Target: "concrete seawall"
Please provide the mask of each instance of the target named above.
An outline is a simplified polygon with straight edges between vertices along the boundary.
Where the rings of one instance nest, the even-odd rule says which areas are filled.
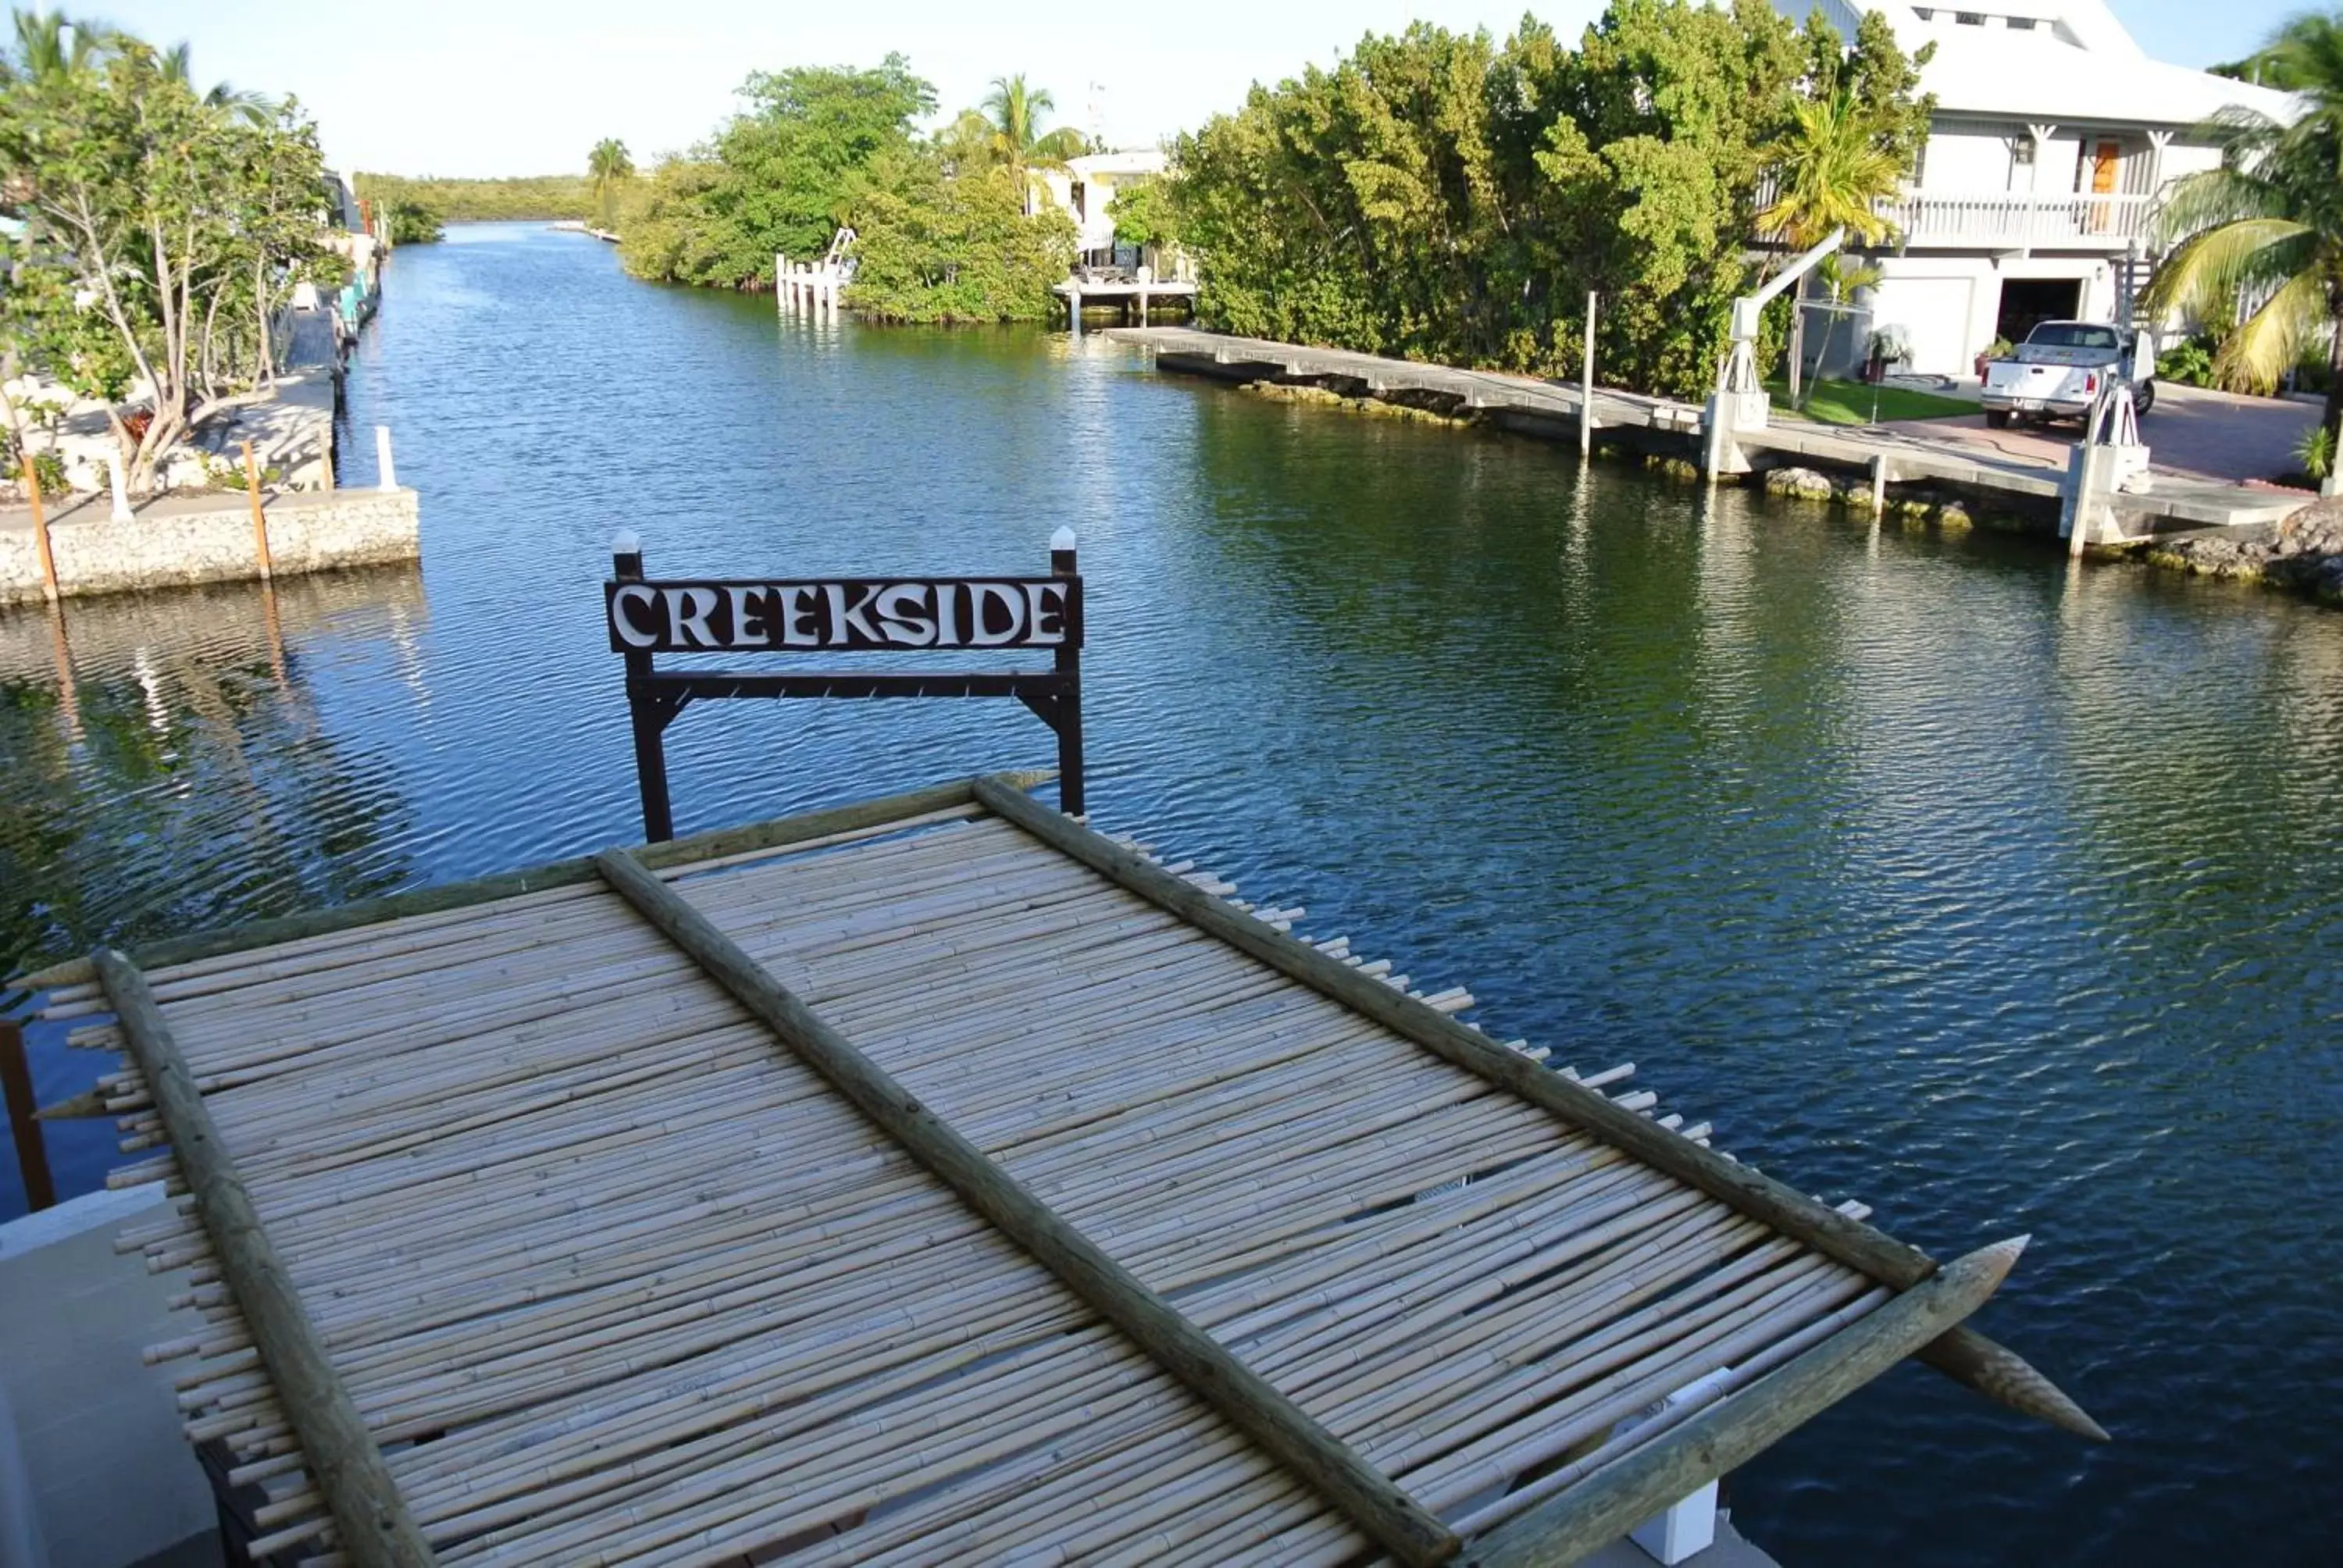
[[[106,505],[94,500],[53,515],[48,529],[62,595],[80,596],[258,577],[257,552],[247,499],[240,496],[168,498],[141,506],[130,521],[111,521]],[[273,570],[278,576],[416,559],[419,555],[419,506],[415,490],[367,488],[284,495],[267,500],[265,510]],[[19,508],[0,516],[0,604],[37,603],[44,598],[37,548],[28,517]]]

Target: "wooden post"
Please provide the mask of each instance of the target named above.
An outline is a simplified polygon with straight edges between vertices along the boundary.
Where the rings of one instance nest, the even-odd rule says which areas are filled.
[[[762,969],[700,911],[624,852],[608,849],[594,859],[607,882],[855,1108],[1172,1376],[1410,1568],[1432,1568],[1457,1553],[1458,1539],[1424,1508],[1039,1200]]]
[[[777,315],[785,316],[787,312],[786,293],[786,261],[784,254],[777,251],[774,256],[774,273],[776,287]]]
[[[674,839],[671,797],[663,745],[664,719],[646,681],[655,669],[652,653],[631,648],[623,655],[631,731],[646,843],[659,844]],[[640,538],[630,529],[622,529],[612,540],[613,577],[619,582],[641,581],[644,574]]]
[[[1578,1562],[1694,1489],[1739,1465],[1971,1315],[1994,1293],[2026,1244],[2024,1236],[1974,1251],[1746,1388],[1704,1408],[1663,1435],[1598,1469],[1535,1510],[1489,1533],[1464,1558],[1470,1568],[1532,1568]]]
[[[396,475],[391,434],[387,425],[377,425],[375,428],[378,471],[378,488],[386,492],[398,488]]]
[[[21,1024],[15,1020],[0,1019],[0,1098],[5,1098],[6,1116],[28,1210],[35,1212],[53,1206],[56,1201],[53,1177],[48,1164],[43,1131],[37,1117],[37,1101],[25,1050]]]
[[[1590,289],[1587,297],[1586,317],[1584,325],[1582,371],[1582,397],[1579,437],[1582,459],[1591,457],[1591,441],[1594,420],[1594,365],[1597,293]]]
[[[975,787],[978,803],[1127,890],[1461,1067],[1812,1249],[1900,1292],[1917,1284],[1938,1271],[1930,1256],[1736,1161],[1670,1131],[1499,1044],[1423,1002],[1239,911],[1219,899],[995,779],[980,779]],[[2105,1442],[2106,1432],[2058,1389],[2014,1352],[1963,1327],[1928,1348],[1920,1358],[1992,1397],[2065,1430]]]
[[[1059,748],[1060,799],[1064,812],[1076,817],[1087,812],[1079,649],[1069,642],[1055,649],[1054,670],[1065,682],[1055,701],[1055,729]],[[1070,578],[1078,575],[1077,536],[1072,528],[1061,527],[1051,539],[1051,575]]]
[[[31,513],[37,556],[41,566],[45,597],[51,605],[58,604],[61,595],[44,508],[41,489],[33,454],[27,449],[23,455],[23,470]]]
[[[266,584],[273,578],[273,565],[261,493],[258,468],[252,442],[246,441],[241,444],[247,483],[247,490],[254,531],[259,578]]]
[[[110,448],[106,453],[111,501],[110,521],[124,522],[134,520],[134,515],[129,506],[126,490],[126,474],[123,459],[118,450]]]
[[[91,957],[128,1051],[145,1078],[183,1177],[276,1396],[335,1522],[340,1549],[357,1568],[430,1568],[436,1560],[389,1473],[382,1454],[324,1350],[235,1164],[142,973],[118,951],[101,950]]]

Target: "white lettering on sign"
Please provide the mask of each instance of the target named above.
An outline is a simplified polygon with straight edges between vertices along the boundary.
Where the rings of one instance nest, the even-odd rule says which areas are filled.
[[[628,652],[954,649],[1007,648],[1079,648],[1081,640],[1079,578],[1042,578],[891,580],[614,582],[606,586],[611,648]]]
[[[656,630],[646,629],[639,611],[656,612],[657,597],[649,587],[639,583],[629,583],[618,588],[611,598],[610,618],[613,634],[627,648],[641,649],[656,647],[659,639]]]

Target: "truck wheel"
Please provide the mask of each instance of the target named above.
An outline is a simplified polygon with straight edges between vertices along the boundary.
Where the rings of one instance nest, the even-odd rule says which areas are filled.
[[[2145,416],[2151,410],[2155,401],[2155,384],[2151,380],[2140,382],[2134,390],[2135,415]]]
[[[1985,414],[1986,424],[1988,428],[1997,430],[2006,428],[2010,422],[2011,416],[2007,410],[1987,410]]]

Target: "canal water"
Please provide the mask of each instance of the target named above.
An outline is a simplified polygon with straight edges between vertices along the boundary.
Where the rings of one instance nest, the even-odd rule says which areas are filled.
[[[2274,1565],[2324,1558],[2343,1483],[2338,1145],[2343,1147],[2343,617],[2253,591],[2063,561],[2030,544],[1869,530],[1844,517],[1664,487],[1545,446],[1275,405],[1154,373],[1130,350],[1036,333],[879,330],[777,321],[771,302],[638,285],[593,239],[518,226],[470,227],[397,254],[353,372],[346,482],[373,482],[371,427],[387,423],[425,508],[421,568],[100,601],[0,618],[0,961],[201,927],[570,855],[638,834],[619,674],[598,619],[611,532],[638,529],[653,574],[1041,570],[1052,529],[1077,528],[1091,596],[1087,683],[1094,815],[1215,868],[1433,985],[1470,984],[1488,1028],[1592,1069],[1622,1061],[1732,1151],[1821,1195],[1868,1200],[1888,1228],[1944,1255],[2021,1231],[2036,1241],[1985,1322],[2082,1398],[2119,1440],[2087,1450],[1907,1364],[1738,1475],[1735,1517],[1789,1564],[2194,1563],[2237,1548]],[[1051,758],[1049,732],[1011,703],[733,703],[689,712],[669,733],[681,831]],[[104,1130],[76,1122],[50,1134],[65,1188],[97,1185],[109,1155]],[[45,1100],[85,1087],[97,1064],[44,1031],[33,1042]],[[0,1172],[0,1218],[22,1209],[12,1161]]]

